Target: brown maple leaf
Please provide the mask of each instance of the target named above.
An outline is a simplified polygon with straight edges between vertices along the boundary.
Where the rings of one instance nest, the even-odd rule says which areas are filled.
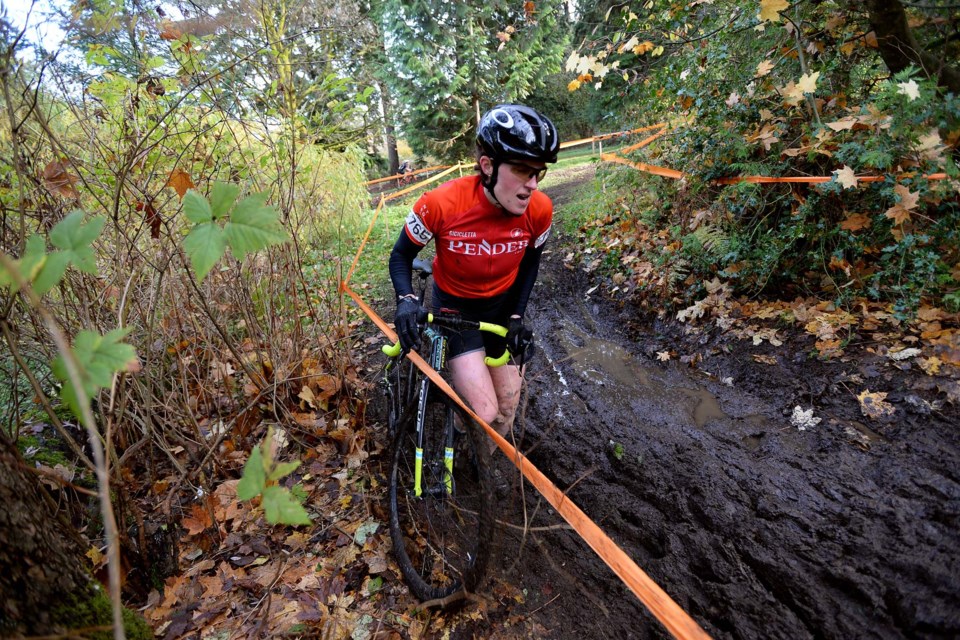
[[[850,213],[840,224],[840,228],[853,232],[863,229],[867,229],[871,226],[872,222],[870,217],[861,213]]]
[[[177,167],[171,174],[166,185],[174,188],[181,199],[182,199],[187,191],[195,186],[189,174]]]
[[[71,174],[67,170],[71,163],[66,157],[57,160],[53,160],[44,168],[42,177],[45,188],[52,194],[60,196],[69,199],[77,199],[79,195],[74,185],[78,181],[78,177]]]

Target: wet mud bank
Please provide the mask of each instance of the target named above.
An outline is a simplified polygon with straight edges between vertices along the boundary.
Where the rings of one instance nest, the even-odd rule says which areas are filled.
[[[522,450],[712,636],[719,638],[944,638],[960,636],[960,419],[953,404],[938,412],[903,412],[891,423],[867,425],[841,382],[856,363],[821,363],[801,357],[785,359],[784,366],[758,368],[736,343],[691,344],[678,327],[656,326],[614,302],[586,294],[593,284],[563,265],[557,250],[546,256],[529,314],[541,350],[528,371],[528,396],[518,430]],[[502,580],[523,590],[522,601],[476,627],[461,630],[466,637],[504,634],[504,624],[525,620],[527,634],[559,638],[657,638],[670,636],[618,579],[528,485],[522,488],[511,465],[499,454],[499,469],[515,481],[501,493],[504,520],[491,586]],[[661,363],[655,354],[672,348],[681,353],[713,349],[696,370],[673,359]],[[797,404],[813,409],[823,422],[803,431],[790,424],[790,411]]]

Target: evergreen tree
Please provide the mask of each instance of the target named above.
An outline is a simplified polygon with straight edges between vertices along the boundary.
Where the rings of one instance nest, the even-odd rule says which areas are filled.
[[[563,2],[556,0],[534,3],[483,2],[478,0],[431,2],[424,0],[383,0],[380,14],[386,39],[391,71],[390,80],[406,138],[415,153],[453,160],[472,156],[473,133],[479,113],[499,102],[520,101],[542,84],[545,77],[559,69],[568,39]]]

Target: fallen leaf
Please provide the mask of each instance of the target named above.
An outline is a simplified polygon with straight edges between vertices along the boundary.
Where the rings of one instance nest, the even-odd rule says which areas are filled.
[[[835,131],[850,130],[860,121],[855,117],[848,117],[837,121],[826,123],[826,126]]]
[[[922,370],[928,375],[936,375],[939,373],[942,362],[937,356],[933,356],[929,358],[919,358],[917,361]]]
[[[756,362],[762,363],[770,365],[777,365],[777,360],[775,356],[762,354],[753,354],[752,357]]]
[[[888,352],[888,357],[895,361],[901,361],[921,355],[921,350],[917,348],[906,348],[901,350],[893,352]]]
[[[895,193],[899,196],[899,201],[893,206],[885,212],[885,216],[893,220],[898,226],[911,219],[911,210],[916,207],[919,199],[919,192],[915,192],[911,193],[908,188],[902,185],[896,185],[894,188]]]
[[[666,361],[670,360],[672,354],[668,351],[660,351],[662,352],[657,352],[657,359],[660,361]]]
[[[851,188],[856,188],[858,184],[858,180],[852,168],[846,165],[844,165],[842,169],[838,169],[833,171],[834,176],[836,177],[836,181],[842,185],[844,189]]]
[[[780,22],[780,12],[789,7],[787,0],[761,0],[760,7],[759,19],[764,22]]]
[[[870,217],[861,213],[850,213],[840,224],[841,228],[852,232],[869,228],[872,222]]]
[[[768,60],[763,60],[758,66],[755,73],[755,77],[762,77],[770,73],[770,71],[775,67],[774,63]]]
[[[794,407],[790,420],[792,425],[796,427],[800,432],[813,427],[820,423],[822,419],[818,417],[814,417],[812,406],[809,410],[805,410],[798,405]]]
[[[803,94],[812,93],[816,91],[816,86],[820,73],[821,72],[814,72],[809,74],[803,74],[798,81],[796,86],[798,91]]]
[[[906,95],[909,99],[910,102],[920,97],[919,86],[912,78],[911,80],[897,84],[897,94]]]
[[[878,419],[891,416],[895,413],[894,407],[885,400],[887,392],[877,392],[873,393],[865,390],[857,396],[863,415],[872,419]]]

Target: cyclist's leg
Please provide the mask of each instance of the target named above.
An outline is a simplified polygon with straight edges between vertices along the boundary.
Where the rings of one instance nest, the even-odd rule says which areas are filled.
[[[498,403],[498,414],[491,426],[507,439],[514,421],[521,393],[522,379],[520,368],[514,365],[488,368]]]
[[[498,397],[491,378],[490,370],[484,362],[485,352],[481,350],[474,350],[459,355],[449,360],[448,365],[451,374],[453,385],[458,394],[464,399],[481,419],[490,424],[496,419],[499,413]]]

